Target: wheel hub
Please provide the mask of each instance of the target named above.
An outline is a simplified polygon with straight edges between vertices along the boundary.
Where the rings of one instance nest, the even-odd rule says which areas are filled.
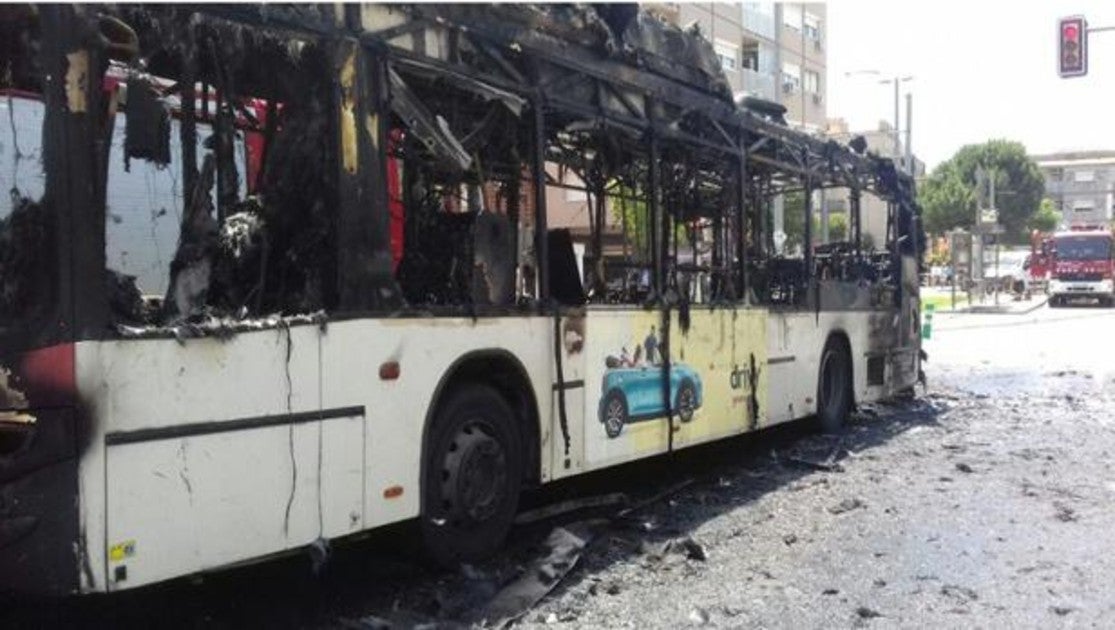
[[[500,443],[477,425],[470,425],[463,428],[454,438],[445,457],[442,490],[443,500],[452,520],[458,524],[469,521],[476,523],[486,521],[494,516],[503,500],[507,485],[506,456]]]
[[[621,403],[617,400],[613,400],[609,402],[606,413],[606,422],[611,428],[615,429],[622,425],[623,407]]]

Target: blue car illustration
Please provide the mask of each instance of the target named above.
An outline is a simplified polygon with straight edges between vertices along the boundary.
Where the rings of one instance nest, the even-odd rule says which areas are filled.
[[[655,365],[630,367],[611,367],[604,373],[599,411],[599,418],[609,438],[614,438],[620,435],[625,424],[662,417],[666,415],[662,389],[663,367]],[[674,411],[682,422],[689,422],[702,403],[702,385],[698,373],[686,364],[671,364],[670,375],[670,390]]]

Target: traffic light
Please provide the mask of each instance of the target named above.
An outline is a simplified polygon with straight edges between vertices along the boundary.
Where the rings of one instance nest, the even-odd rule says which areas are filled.
[[[1087,74],[1087,23],[1083,16],[1060,18],[1058,30],[1058,67],[1060,77],[1065,78],[1083,76]]]

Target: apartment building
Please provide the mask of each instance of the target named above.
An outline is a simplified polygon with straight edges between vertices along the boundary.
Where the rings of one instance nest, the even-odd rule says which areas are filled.
[[[841,118],[829,119],[826,135],[837,142],[846,143],[856,136],[863,136],[867,151],[881,156],[904,161],[905,143],[901,136],[896,143],[894,126],[889,121],[880,121],[876,129],[867,131],[855,131],[850,129],[846,121]],[[887,204],[882,200],[870,194],[861,197],[861,207],[862,230],[873,243],[885,243],[886,234]],[[845,189],[835,189],[827,192],[823,205],[828,214],[839,214],[847,211],[849,192]],[[912,155],[913,173],[916,181],[921,181],[925,176],[926,170],[925,163]],[[894,155],[897,146],[898,156]]]
[[[817,3],[744,2],[740,3],[690,3],[667,5],[676,16],[679,26],[695,25],[714,46],[733,91],[780,102],[787,107],[787,118],[790,124],[819,132],[824,131],[826,124],[826,64],[827,34],[825,28],[826,5]]]
[[[1076,151],[1031,156],[1041,171],[1045,184],[1046,196],[1054,201],[1066,225],[1089,225],[1110,224],[1115,218],[1115,151]]]
[[[825,28],[826,5],[818,3],[784,3],[762,2],[724,3],[657,3],[643,3],[643,8],[663,19],[684,28],[696,28],[712,44],[734,94],[747,94],[782,103],[787,109],[786,119],[790,125],[823,134],[827,127],[826,92],[827,88],[826,65],[827,33]],[[571,231],[579,254],[583,251],[589,213],[587,199],[583,192],[553,186],[547,188],[547,208],[551,227],[568,227]],[[774,220],[777,227],[783,225],[782,202],[780,198],[775,200]],[[609,212],[606,221],[611,236],[620,229],[614,213]],[[565,172],[563,182],[574,185],[581,184],[574,175]]]

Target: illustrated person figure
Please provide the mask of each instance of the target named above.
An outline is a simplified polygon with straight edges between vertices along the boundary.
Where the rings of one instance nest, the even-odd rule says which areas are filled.
[[[620,357],[620,365],[623,367],[631,367],[632,363],[630,355],[625,345],[622,349]]]
[[[659,363],[657,354],[658,346],[658,341],[656,333],[656,327],[652,325],[649,333],[645,339],[643,345],[645,352],[645,359],[648,365],[655,365]]]

